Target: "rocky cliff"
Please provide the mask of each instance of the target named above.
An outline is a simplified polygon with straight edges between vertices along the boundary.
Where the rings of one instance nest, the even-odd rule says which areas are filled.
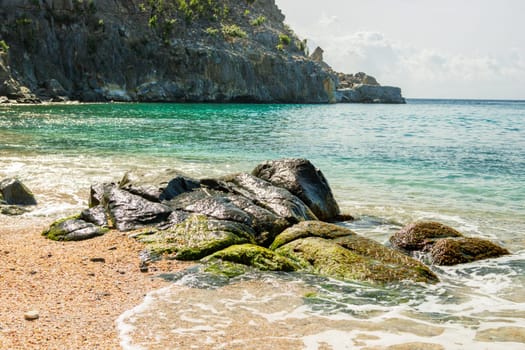
[[[0,0],[0,97],[4,101],[33,102],[40,100],[122,101],[271,102],[314,103],[337,103],[337,88],[339,81],[337,74],[306,55],[306,43],[298,38],[284,23],[284,16],[272,0]]]

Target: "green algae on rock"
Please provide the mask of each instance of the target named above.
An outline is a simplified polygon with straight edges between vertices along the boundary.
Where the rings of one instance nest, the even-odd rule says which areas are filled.
[[[342,280],[364,281],[375,283],[387,283],[405,280],[411,280],[415,282],[435,282],[439,279],[424,265],[413,259],[400,259],[387,258],[386,261],[382,260],[382,254],[393,256],[400,253],[394,252],[385,247],[380,247],[362,236],[357,244],[361,246],[358,251],[380,251],[370,255],[363,255],[353,250],[347,249],[336,240],[332,240],[315,237],[308,237],[295,240],[278,248],[276,252],[288,257],[303,266],[310,266],[311,272]],[[408,267],[402,264],[409,262]]]
[[[301,266],[286,257],[279,254],[272,250],[252,244],[243,244],[241,245],[234,245],[213,254],[202,261],[205,262],[209,262],[218,259],[224,261],[251,266],[263,271],[295,271],[301,269]]]
[[[287,229],[277,236],[269,248],[274,250],[287,243],[300,238],[313,237],[317,237],[329,239],[333,239],[339,237],[353,235],[357,235],[353,231],[335,224],[326,223],[319,221],[304,221]]]
[[[41,234],[52,240],[61,241],[75,241],[84,240],[103,235],[109,231],[109,229],[98,226],[80,219],[78,215],[55,221],[47,230],[46,230]]]
[[[145,243],[148,250],[154,255],[181,260],[198,260],[225,248],[232,245],[254,242],[254,231],[249,227],[240,223],[229,221],[212,219],[203,215],[194,214],[190,216],[185,220],[165,230],[155,230],[151,233],[137,235],[137,239]]]

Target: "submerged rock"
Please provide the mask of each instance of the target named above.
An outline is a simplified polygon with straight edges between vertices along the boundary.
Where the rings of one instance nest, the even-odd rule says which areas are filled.
[[[30,211],[26,207],[14,205],[6,205],[0,202],[0,214],[8,215],[11,216],[15,216],[24,214]]]
[[[282,159],[284,160],[268,161],[259,165],[252,171],[252,175],[267,181],[278,187],[285,188],[298,197],[309,207],[319,220],[330,220],[340,215],[340,209],[333,195],[328,182],[321,171],[313,166],[311,162],[305,159]]]
[[[0,199],[10,205],[36,205],[37,203],[35,198],[31,191],[26,187],[23,183],[16,179],[9,178],[4,180],[0,181],[0,194],[2,198]]]
[[[396,248],[410,252],[423,250],[428,245],[435,241],[436,239],[450,237],[462,237],[463,235],[453,228],[437,222],[415,222],[407,225],[390,237],[389,242]]]
[[[510,254],[509,251],[485,239],[464,237],[460,232],[448,226],[435,222],[416,222],[408,225],[404,227],[390,238],[390,243],[396,248],[408,253],[419,252],[424,253],[430,262],[437,265],[453,265],[485,259],[498,257],[503,255]]]
[[[108,232],[108,228],[103,228],[87,222],[76,217],[72,217],[56,221],[48,229],[43,232],[43,235],[52,240],[61,241],[77,241],[84,240],[103,235]]]
[[[467,263],[488,258],[494,258],[510,254],[508,250],[497,245],[487,240],[478,238],[464,238],[449,238],[441,239],[435,242],[428,251],[431,257],[432,264],[441,265],[454,265],[463,263]]]

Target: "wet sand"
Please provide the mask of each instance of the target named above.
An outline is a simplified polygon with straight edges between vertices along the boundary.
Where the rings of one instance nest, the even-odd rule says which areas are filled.
[[[168,285],[165,281],[155,276],[162,272],[175,271],[185,268],[188,264],[172,261],[166,261],[151,265],[148,272],[141,273],[139,269],[139,253],[144,247],[124,233],[113,231],[101,237],[81,242],[53,242],[41,236],[41,232],[48,224],[46,220],[0,216],[0,349],[120,349],[115,319],[125,311],[140,303],[147,292]],[[26,320],[24,314],[32,310],[37,311],[39,317],[35,320]]]

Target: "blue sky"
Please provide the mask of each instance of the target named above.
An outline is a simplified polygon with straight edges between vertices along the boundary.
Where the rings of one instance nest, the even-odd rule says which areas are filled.
[[[502,99],[525,99],[525,0],[436,0],[274,0],[286,16],[286,21],[301,38],[307,38],[311,46],[321,46],[325,51],[325,61],[336,70],[351,73],[362,71],[376,77],[381,84],[400,86],[406,97]]]

